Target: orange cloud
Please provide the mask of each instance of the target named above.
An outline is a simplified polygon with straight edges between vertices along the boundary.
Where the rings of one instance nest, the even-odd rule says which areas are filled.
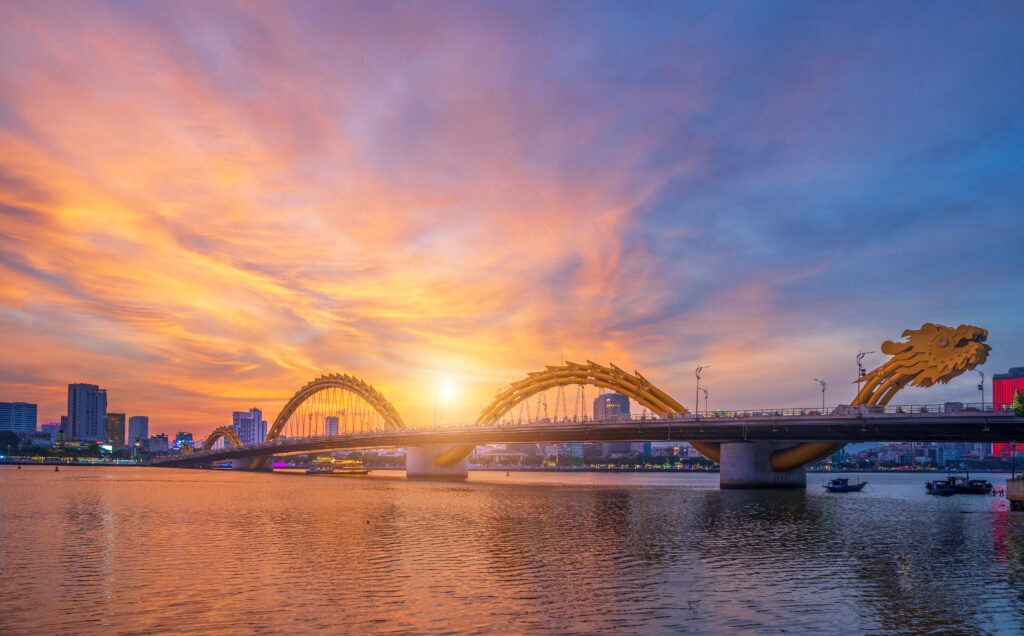
[[[412,7],[367,7],[357,16],[329,6],[313,19],[279,5],[179,4],[171,10],[47,4],[7,5],[0,35],[4,65],[0,72],[0,329],[5,341],[0,387],[14,399],[40,401],[43,421],[62,415],[66,383],[86,380],[109,388],[111,410],[151,415],[154,431],[192,430],[200,435],[227,421],[232,410],[258,405],[272,417],[294,390],[322,370],[355,373],[379,387],[411,423],[429,423],[437,378],[443,375],[462,385],[460,404],[450,406],[447,421],[471,421],[498,387],[563,356],[635,367],[687,403],[694,363],[712,359],[718,405],[759,407],[776,396],[801,401],[804,388],[786,388],[777,377],[823,374],[811,349],[849,347],[826,328],[793,320],[783,288],[823,259],[774,268],[740,252],[756,242],[737,241],[736,253],[709,252],[701,200],[665,200],[666,189],[714,177],[709,158],[717,145],[699,127],[683,132],[673,126],[709,108],[717,94],[698,83],[641,82],[605,85],[616,70],[585,64],[558,35],[486,5],[467,12],[462,27]],[[667,227],[651,220],[665,207],[675,219]]]

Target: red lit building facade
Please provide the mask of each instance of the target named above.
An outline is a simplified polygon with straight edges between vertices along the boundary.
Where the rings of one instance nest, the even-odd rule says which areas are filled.
[[[1011,368],[1007,374],[994,374],[992,384],[992,403],[995,410],[1005,408],[1012,403],[1017,392],[1024,392],[1024,367]],[[992,443],[992,456],[997,457],[1009,457],[1011,443]],[[1024,452],[1024,443],[1017,443],[1016,450]]]

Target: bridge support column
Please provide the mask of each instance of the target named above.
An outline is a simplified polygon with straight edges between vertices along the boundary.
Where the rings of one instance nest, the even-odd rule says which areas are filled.
[[[468,458],[464,458],[451,466],[441,467],[437,465],[436,460],[443,453],[449,450],[452,445],[434,444],[418,446],[411,446],[406,448],[406,466],[407,478],[419,478],[465,480],[468,476]]]
[[[720,489],[762,489],[785,488],[806,488],[806,471],[804,467],[782,472],[773,471],[770,466],[771,455],[776,451],[792,446],[790,442],[779,442],[759,441],[755,442],[729,442],[721,444],[720,471]]]
[[[244,458],[232,459],[232,470],[261,471],[272,472],[272,458],[256,457],[254,458]]]

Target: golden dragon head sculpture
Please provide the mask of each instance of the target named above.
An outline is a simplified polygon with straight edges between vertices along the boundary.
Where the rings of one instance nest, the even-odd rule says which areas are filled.
[[[953,378],[984,363],[991,348],[984,343],[988,335],[987,330],[971,325],[961,325],[955,328],[926,322],[920,329],[909,329],[902,332],[906,342],[885,341],[882,346],[882,352],[893,357],[863,377],[864,383],[852,405],[883,406],[903,387],[909,385],[927,387],[939,382],[946,383]]]
[[[902,332],[906,342],[885,341],[881,348],[883,353],[892,356],[887,362],[867,374],[861,380],[864,384],[853,401],[852,406],[884,406],[899,390],[908,385],[927,387],[939,382],[946,383],[953,378],[982,364],[991,348],[984,343],[988,335],[987,330],[972,325],[961,325],[955,328],[926,322],[920,329],[909,329]],[[818,442],[804,442],[793,447],[775,452],[771,458],[771,469],[778,471],[791,470],[838,452],[846,443]],[[716,461],[718,456],[707,455]]]

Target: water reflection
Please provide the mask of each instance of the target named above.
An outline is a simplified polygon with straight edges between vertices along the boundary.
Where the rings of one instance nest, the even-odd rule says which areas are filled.
[[[806,492],[720,491],[709,487],[706,476],[536,476],[455,484],[382,479],[338,479],[196,471],[72,468],[57,475],[0,469],[0,531],[4,576],[0,578],[0,632],[169,631],[228,633],[260,631],[457,632],[507,632],[820,631],[831,633],[930,631],[961,633],[1015,631],[1024,626],[1024,515],[1009,515],[999,501],[985,497],[941,500],[924,496],[918,475],[876,476],[864,494],[829,497],[813,487]]]

